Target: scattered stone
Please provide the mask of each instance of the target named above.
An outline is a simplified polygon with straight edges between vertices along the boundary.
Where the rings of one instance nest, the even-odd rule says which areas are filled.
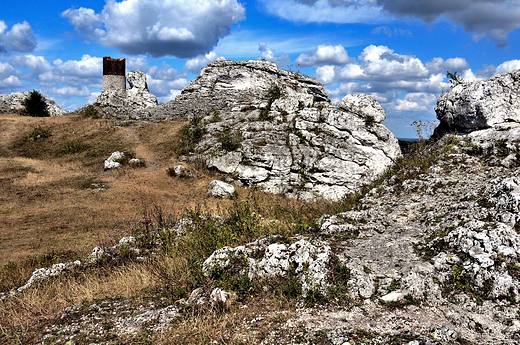
[[[94,264],[108,260],[112,260],[118,257],[122,249],[129,250],[138,259],[145,259],[137,256],[141,254],[140,248],[136,248],[137,241],[135,237],[131,236],[121,238],[117,244],[111,247],[98,246],[94,248],[91,254],[89,254],[85,260],[85,264]]]
[[[399,292],[394,292],[387,294],[380,298],[382,300],[387,303],[392,302],[399,302],[403,300],[405,296],[403,293]]]
[[[169,176],[176,177],[197,177],[197,175],[182,165],[177,165],[172,168],[167,169],[167,174],[168,172]]]
[[[229,198],[233,196],[235,192],[235,188],[231,185],[227,183],[217,180],[213,180],[208,186],[208,192],[213,196],[219,198]]]
[[[220,306],[224,306],[229,305],[232,299],[234,299],[234,294],[232,293],[227,292],[219,288],[215,288],[211,293],[210,295],[211,301],[212,301],[214,305]]]
[[[124,152],[117,151],[112,153],[110,157],[104,162],[104,168],[105,170],[114,169],[120,168],[122,166],[120,162],[124,157]]]

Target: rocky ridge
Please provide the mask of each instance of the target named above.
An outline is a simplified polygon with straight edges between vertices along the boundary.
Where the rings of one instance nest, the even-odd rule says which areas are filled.
[[[10,113],[19,111],[24,109],[23,102],[30,94],[30,92],[16,92],[11,94],[0,95],[0,113]],[[62,116],[68,114],[69,112],[61,108],[57,105],[55,101],[46,98],[45,101],[48,107],[48,111],[50,116],[54,117],[58,116]]]
[[[282,331],[274,331],[262,344],[284,343],[284,333],[297,332],[298,327],[306,327],[311,331],[324,332],[332,343],[341,339],[340,344],[356,339],[353,329],[363,329],[377,340],[364,339],[361,344],[386,343],[385,339],[409,339],[411,344],[448,344],[461,342],[471,344],[516,344],[520,339],[519,303],[520,299],[520,237],[518,233],[520,190],[518,161],[512,166],[496,165],[490,155],[474,156],[464,153],[473,147],[459,138],[448,137],[444,140],[451,143],[425,173],[414,173],[404,181],[397,175],[392,176],[380,186],[372,189],[359,203],[354,210],[332,216],[323,217],[319,231],[319,242],[329,243],[332,253],[328,260],[335,255],[350,271],[347,293],[352,301],[362,302],[346,309],[326,309],[314,315],[305,311],[286,324]],[[227,258],[230,252],[241,253],[254,248],[255,243],[232,249],[224,248],[216,252],[204,263],[221,262]],[[275,261],[271,271],[273,276],[288,265]],[[244,272],[249,275],[259,260],[249,260],[249,269]],[[327,276],[326,261],[322,266],[321,274]],[[308,267],[310,282],[311,268],[303,263],[295,267]],[[269,256],[267,249],[262,263]],[[433,150],[440,150],[442,146],[438,144]],[[270,244],[274,248],[282,244]]]
[[[203,159],[208,167],[235,176],[235,183],[249,186],[258,184],[265,192],[280,193],[306,200],[313,200],[318,197],[337,200],[347,194],[359,191],[363,185],[377,178],[401,155],[397,141],[393,134],[380,123],[387,115],[377,102],[367,95],[351,95],[344,98],[338,107],[331,104],[321,83],[313,79],[294,72],[279,70],[274,63],[265,61],[216,61],[208,65],[190,85],[183,89],[182,94],[168,104],[173,114],[191,118],[191,132],[203,134],[196,138],[180,138],[193,146],[186,148],[192,160]]]

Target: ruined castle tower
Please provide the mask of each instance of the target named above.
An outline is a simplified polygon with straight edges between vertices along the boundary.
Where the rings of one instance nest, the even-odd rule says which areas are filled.
[[[126,90],[126,63],[125,58],[113,59],[109,57],[103,57],[103,80],[102,87],[103,91],[114,90]]]

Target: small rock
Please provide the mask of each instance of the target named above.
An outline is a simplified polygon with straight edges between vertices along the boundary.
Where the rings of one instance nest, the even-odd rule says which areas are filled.
[[[208,192],[212,194],[212,196],[220,198],[229,198],[233,196],[235,192],[235,188],[231,185],[227,183],[218,180],[214,180],[209,184],[208,188]]]
[[[403,300],[404,298],[404,294],[400,292],[392,292],[380,298],[386,303],[393,302],[398,302]]]
[[[124,153],[119,151],[117,151],[112,153],[110,157],[104,162],[104,168],[105,170],[119,168],[121,167],[121,163],[117,161],[120,160],[124,157]]]
[[[234,298],[234,294],[220,289],[221,288],[216,288],[211,292],[210,297],[213,303],[217,305],[224,305],[229,304],[230,301]]]

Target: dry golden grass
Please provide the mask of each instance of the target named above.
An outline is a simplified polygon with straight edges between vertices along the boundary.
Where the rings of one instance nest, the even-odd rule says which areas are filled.
[[[178,163],[168,147],[173,141],[173,136],[183,123],[177,122],[144,125],[140,127],[113,127],[104,120],[81,119],[75,116],[39,119],[3,114],[0,118],[0,127],[4,134],[0,142],[0,244],[0,265],[12,261],[19,261],[30,255],[39,255],[52,251],[73,250],[82,255],[111,235],[115,229],[124,229],[130,221],[140,217],[144,206],[159,205],[173,213],[179,213],[188,207],[204,204],[214,209],[220,201],[206,198],[206,187],[212,177],[202,170],[196,179],[173,179],[164,172],[168,167]],[[147,167],[138,169],[125,168],[114,171],[103,171],[103,161],[115,150],[131,152],[137,157],[144,159]],[[86,151],[65,155],[57,154],[63,143],[73,139],[83,142],[89,147]],[[48,129],[53,134],[50,138],[22,142],[22,137],[36,128]],[[90,183],[98,183],[108,188],[104,191],[93,191]],[[152,141],[143,143],[147,138]]]
[[[294,308],[266,293],[248,301],[247,308],[236,309],[225,313],[213,310],[207,310],[200,314],[192,317],[186,317],[174,325],[158,339],[153,343],[169,345],[196,344],[209,344],[213,343],[234,345],[243,344],[259,344],[271,332],[280,326],[288,319],[295,316]],[[250,322],[260,316],[262,320],[252,323]]]
[[[337,205],[325,202],[312,204],[238,187],[238,196],[235,201],[212,198],[207,193],[207,185],[219,175],[196,164],[184,164],[197,174],[196,178],[172,178],[166,173],[167,169],[179,163],[173,151],[176,135],[185,123],[178,121],[122,127],[115,127],[111,121],[68,116],[59,118],[32,118],[9,114],[0,114],[0,129],[4,134],[0,141],[0,292],[12,289],[24,284],[36,268],[84,257],[96,246],[110,239],[115,240],[129,233],[131,226],[147,212],[159,208],[171,215],[181,215],[188,209],[196,209],[205,213],[224,215],[238,204],[250,206],[253,213],[261,215],[260,226],[270,224],[268,219],[278,219],[281,233],[286,234],[307,230],[311,221],[324,212],[330,213]],[[175,252],[178,256],[162,256],[153,265],[131,264],[121,267],[107,267],[99,271],[93,270],[77,271],[41,284],[5,301],[0,304],[0,324],[4,336],[16,343],[17,337],[6,333],[17,331],[21,343],[66,307],[98,299],[133,298],[156,288],[169,297],[189,293],[198,277],[192,253]],[[231,320],[209,313],[193,319],[186,319],[163,343],[182,344],[191,336],[190,343],[206,343],[210,340],[227,339],[231,343],[236,343],[230,335],[239,319]],[[104,172],[103,163],[113,151],[125,151],[145,161],[146,167],[136,168],[126,167]],[[51,134],[47,139],[34,139],[35,129]],[[277,302],[270,301],[269,308],[279,309]],[[237,233],[238,238],[249,240],[248,235]],[[261,296],[253,304],[259,305],[265,302]],[[279,231],[273,227],[268,233]],[[96,191],[102,185],[106,190]],[[70,146],[64,145],[72,142],[77,144]]]
[[[39,284],[23,293],[10,298],[0,304],[0,334],[14,342],[13,333],[17,333],[20,339],[28,338],[34,331],[35,326],[52,319],[69,305],[88,304],[100,299],[131,299],[146,289],[157,287],[157,281],[146,265],[134,263],[121,267],[100,270],[96,272],[89,271],[85,272],[80,271],[56,278]]]

